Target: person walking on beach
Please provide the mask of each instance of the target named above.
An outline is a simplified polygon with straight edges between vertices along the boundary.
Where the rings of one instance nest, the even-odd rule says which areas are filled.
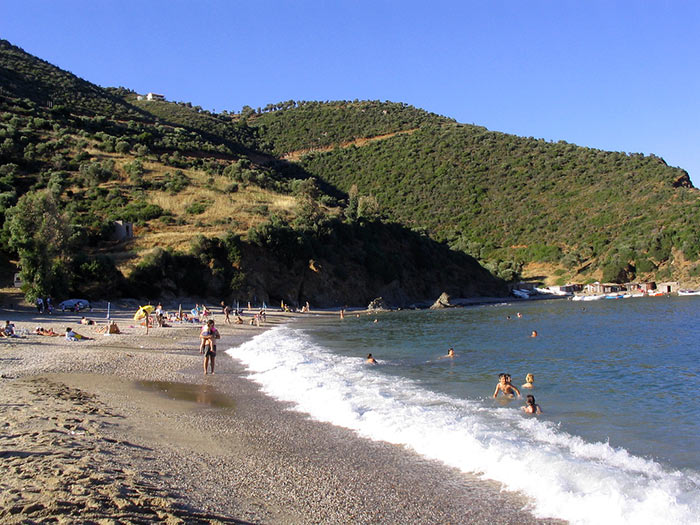
[[[44,310],[44,302],[42,298],[38,296],[36,300],[37,310],[39,314],[43,314]]]
[[[231,324],[230,313],[231,315],[231,308],[227,305],[226,305],[224,301],[221,301],[222,311],[224,318],[225,323],[230,324]]]
[[[201,335],[202,343],[200,347],[200,353],[204,353],[204,359],[203,364],[204,374],[206,375],[209,367],[212,375],[213,373],[214,375],[216,351],[216,340],[220,339],[220,335],[215,326],[214,320],[211,319],[207,321],[206,327],[204,327]]]
[[[499,382],[496,386],[493,396],[495,398],[498,396],[499,392],[503,393],[506,397],[514,398],[514,392],[519,397],[521,396],[520,392],[515,386],[510,383],[510,374],[501,373],[499,376]]]

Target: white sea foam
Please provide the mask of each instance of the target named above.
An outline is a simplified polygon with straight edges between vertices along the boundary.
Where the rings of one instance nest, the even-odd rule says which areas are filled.
[[[654,461],[633,456],[623,449],[615,449],[604,443],[590,443],[557,429],[555,425],[525,416],[515,408],[491,408],[477,401],[457,399],[425,390],[412,381],[382,374],[380,369],[356,359],[335,355],[316,345],[302,331],[287,327],[280,327],[265,332],[228,353],[248,366],[250,376],[272,397],[294,403],[296,409],[316,419],[352,429],[363,437],[403,445],[424,456],[501,483],[509,489],[522,492],[532,499],[534,514],[540,517],[556,517],[582,524],[625,524],[700,523],[700,474],[666,470]]]

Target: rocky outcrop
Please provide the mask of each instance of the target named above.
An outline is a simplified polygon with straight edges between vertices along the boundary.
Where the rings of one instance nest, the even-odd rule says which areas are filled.
[[[431,309],[451,308],[457,306],[450,302],[450,296],[444,291],[440,296],[430,308]]]
[[[367,308],[368,311],[385,311],[390,310],[389,306],[387,305],[385,301],[382,297],[378,297],[370,302]]]

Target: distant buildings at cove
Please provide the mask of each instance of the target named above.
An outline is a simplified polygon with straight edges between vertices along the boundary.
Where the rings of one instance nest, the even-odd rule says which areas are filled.
[[[156,100],[161,101],[165,101],[165,96],[161,94],[158,94],[150,92],[146,95],[137,95],[137,100],[147,100],[151,101]]]

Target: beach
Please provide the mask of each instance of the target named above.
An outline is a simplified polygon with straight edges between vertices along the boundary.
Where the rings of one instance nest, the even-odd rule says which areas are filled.
[[[123,334],[103,336],[92,327],[77,324],[82,314],[39,315],[28,306],[0,309],[0,317],[31,333],[26,338],[0,339],[0,386],[3,401],[0,461],[4,475],[0,483],[0,520],[4,523],[42,522],[125,523],[163,522],[172,523],[556,523],[560,521],[535,519],[527,510],[528,502],[515,493],[502,491],[502,486],[425,459],[403,447],[361,438],[349,430],[313,420],[262,394],[257,385],[247,379],[243,366],[222,351],[235,347],[269,327],[288,322],[303,322],[304,315],[337,315],[332,313],[292,314],[268,312],[265,326],[225,325],[221,313],[214,315],[223,339],[219,341],[215,375],[204,375],[198,348],[199,325],[146,329],[130,319],[135,310],[124,305],[111,312]],[[63,333],[67,325],[95,340],[75,342],[31,334],[37,325]],[[83,314],[93,319],[105,319],[104,309]]]

